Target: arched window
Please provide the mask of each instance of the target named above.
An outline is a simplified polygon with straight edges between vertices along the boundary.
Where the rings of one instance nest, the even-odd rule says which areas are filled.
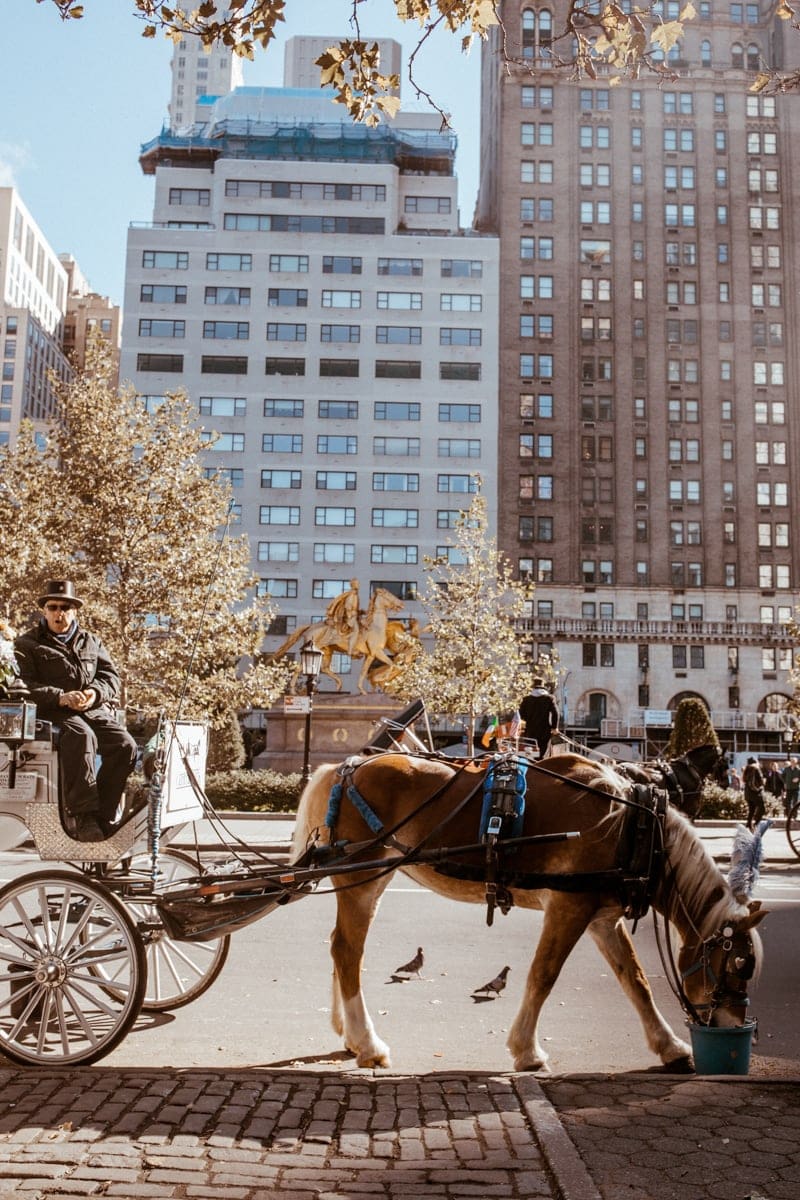
[[[701,65],[705,67],[711,67],[711,43],[708,39],[701,41],[700,54]]]
[[[759,48],[756,44],[750,43],[747,48],[747,71],[759,71],[761,63],[761,56]]]
[[[675,43],[669,50],[667,58],[668,62],[672,64],[676,64],[680,62],[682,58],[682,48],[679,43]]]
[[[535,56],[536,26],[536,15],[534,10],[525,8],[522,13],[522,58],[532,60]]]
[[[744,54],[742,44],[734,43],[731,48],[731,66],[735,69],[743,69],[744,63]]]
[[[605,693],[599,692],[591,692],[588,697],[589,707],[587,723],[590,727],[595,727],[599,728],[602,721],[606,718],[607,710],[607,697]]]
[[[552,41],[553,21],[551,12],[547,9],[543,9],[539,15],[539,55],[542,57],[548,57],[551,51]]]

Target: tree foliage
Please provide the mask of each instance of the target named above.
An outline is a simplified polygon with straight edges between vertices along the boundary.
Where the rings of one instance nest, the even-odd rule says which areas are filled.
[[[231,711],[270,704],[286,687],[286,669],[261,662],[260,650],[274,611],[268,599],[254,597],[248,540],[228,534],[229,493],[217,479],[206,477],[202,454],[205,444],[194,410],[184,394],[169,395],[155,411],[148,411],[135,391],[113,387],[113,363],[107,344],[99,339],[90,349],[86,371],[63,389],[45,449],[37,449],[32,428],[23,426],[15,448],[0,451],[0,509],[5,551],[0,561],[0,592],[8,615],[19,629],[35,612],[35,600],[46,578],[71,577],[86,600],[86,623],[102,637],[122,672],[125,703],[128,707],[206,718],[219,726]]]
[[[719,747],[719,741],[705,704],[699,697],[685,697],[677,704],[672,731],[665,752],[666,758],[679,758],[690,750],[703,745],[714,745]]]
[[[553,35],[547,51],[547,69],[565,70],[574,78],[596,78],[600,70],[612,86],[625,78],[638,78],[643,71],[674,81],[678,76],[663,60],[683,36],[685,24],[697,15],[692,0],[685,0],[677,18],[664,18],[653,0],[643,0],[625,10],[617,0],[572,0],[556,7]],[[200,38],[205,48],[219,43],[240,57],[253,58],[257,48],[268,49],[290,3],[299,6],[303,0],[204,0],[195,7],[184,8],[172,0],[129,0],[133,11],[144,23],[143,36],[154,37],[161,31],[174,42],[191,35]],[[328,47],[319,59],[321,86],[332,88],[335,100],[344,105],[351,119],[373,125],[397,110],[399,78],[382,72],[378,45],[361,38],[359,13],[370,11],[370,0],[330,0],[342,24],[349,23],[353,34]],[[509,50],[501,0],[393,0],[397,21],[418,26],[421,34],[407,64],[407,78],[416,97],[426,99],[447,123],[447,114],[417,81],[415,67],[417,55],[440,30],[460,38],[462,51],[468,54],[476,38],[486,41],[495,29],[498,51],[507,70],[537,71],[543,64],[513,57]],[[789,90],[800,86],[800,72],[783,73],[765,67],[751,90]],[[800,29],[800,0],[779,0],[775,14]],[[50,0],[65,20],[84,16],[81,0]]]
[[[432,635],[433,643],[403,668],[397,676],[384,684],[384,690],[402,699],[422,698],[429,712],[467,716],[467,745],[472,751],[476,718],[482,714],[494,714],[515,707],[529,686],[531,669],[517,622],[524,614],[533,593],[533,584],[514,580],[510,562],[497,550],[496,541],[489,535],[486,502],[483,496],[477,493],[468,510],[459,517],[448,558],[425,558],[426,584],[420,600],[427,619],[425,630]]]

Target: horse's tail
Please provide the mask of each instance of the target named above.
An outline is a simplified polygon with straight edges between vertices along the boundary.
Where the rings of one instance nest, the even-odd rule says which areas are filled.
[[[296,861],[303,853],[312,838],[324,828],[332,790],[337,781],[335,764],[322,764],[314,771],[301,796],[296,816],[293,843],[290,861]]]
[[[296,630],[268,657],[270,661],[276,661],[285,655],[297,641],[301,639],[311,627],[310,623],[300,627]]]

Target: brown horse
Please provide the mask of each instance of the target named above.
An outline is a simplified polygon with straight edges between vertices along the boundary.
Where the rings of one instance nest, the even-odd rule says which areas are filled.
[[[369,868],[330,876],[337,893],[337,918],[330,945],[334,966],[332,1024],[361,1066],[390,1066],[389,1049],[376,1033],[361,991],[361,966],[365,940],[380,897],[396,865],[417,882],[447,898],[486,904],[486,847],[478,846],[485,770],[479,763],[454,765],[435,758],[389,753],[317,769],[302,797],[297,817],[293,861],[309,862],[311,845],[351,846],[355,864],[370,863]],[[544,911],[544,921],[522,1001],[507,1042],[516,1070],[546,1068],[547,1058],[537,1036],[538,1015],[572,949],[585,931],[590,933],[640,1017],[649,1047],[671,1069],[690,1069],[690,1047],[674,1033],[658,1009],[623,919],[631,910],[631,895],[619,869],[631,831],[630,812],[638,820],[643,792],[609,766],[567,753],[528,767],[523,836],[580,834],[571,840],[525,841],[497,860],[501,902]],[[667,804],[661,820],[651,826],[663,843],[661,866],[652,879],[647,901],[675,927],[682,944],[678,960],[685,1000],[711,1024],[726,1026],[744,1022],[746,981],[760,965],[761,947],[755,928],[765,913],[734,894],[687,820]]]

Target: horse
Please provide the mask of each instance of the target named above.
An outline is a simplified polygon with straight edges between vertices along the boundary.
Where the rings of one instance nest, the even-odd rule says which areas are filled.
[[[704,783],[707,777],[717,781],[722,770],[727,771],[727,754],[717,743],[709,743],[694,748],[677,758],[648,760],[644,763],[626,762],[617,763],[617,769],[625,776],[634,782],[654,784],[666,789],[671,803],[693,821],[696,817],[702,805]]]
[[[675,928],[682,944],[677,961],[683,1005],[708,1024],[733,1027],[746,1019],[746,981],[758,972],[763,951],[756,927],[766,913],[759,904],[733,892],[686,818],[665,801],[652,824],[656,868],[648,880],[644,910],[618,867],[628,851],[632,827],[645,811],[642,794],[653,789],[632,783],[610,766],[569,753],[528,764],[521,841],[499,848],[493,885],[504,910],[511,905],[543,911],[542,932],[528,973],[524,996],[506,1042],[516,1070],[547,1070],[548,1058],[538,1038],[539,1013],[572,949],[585,931],[593,938],[640,1018],[648,1046],[669,1070],[692,1070],[691,1047],[675,1034],[657,1007],[623,918],[642,915],[648,904]],[[390,1050],[375,1030],[362,993],[361,968],[365,941],[382,892],[397,867],[423,887],[449,898],[479,904],[487,903],[487,848],[479,839],[486,759],[455,765],[436,756],[390,752],[317,768],[300,800],[291,860],[294,864],[339,862],[344,854],[347,872],[328,871],[337,897],[337,917],[331,940],[333,967],[332,1025],[360,1067],[390,1067]]]
[[[310,640],[323,654],[320,673],[325,674],[335,682],[337,691],[342,689],[342,679],[329,668],[334,652],[345,653],[364,660],[357,684],[359,692],[366,694],[365,684],[371,667],[377,661],[390,668],[393,660],[386,654],[388,614],[402,610],[404,606],[403,602],[387,589],[377,587],[371,596],[368,608],[359,620],[359,630],[355,645],[351,648],[349,631],[343,631],[326,620],[301,626],[290,635],[269,657],[270,661],[276,661],[281,658],[300,640]]]

